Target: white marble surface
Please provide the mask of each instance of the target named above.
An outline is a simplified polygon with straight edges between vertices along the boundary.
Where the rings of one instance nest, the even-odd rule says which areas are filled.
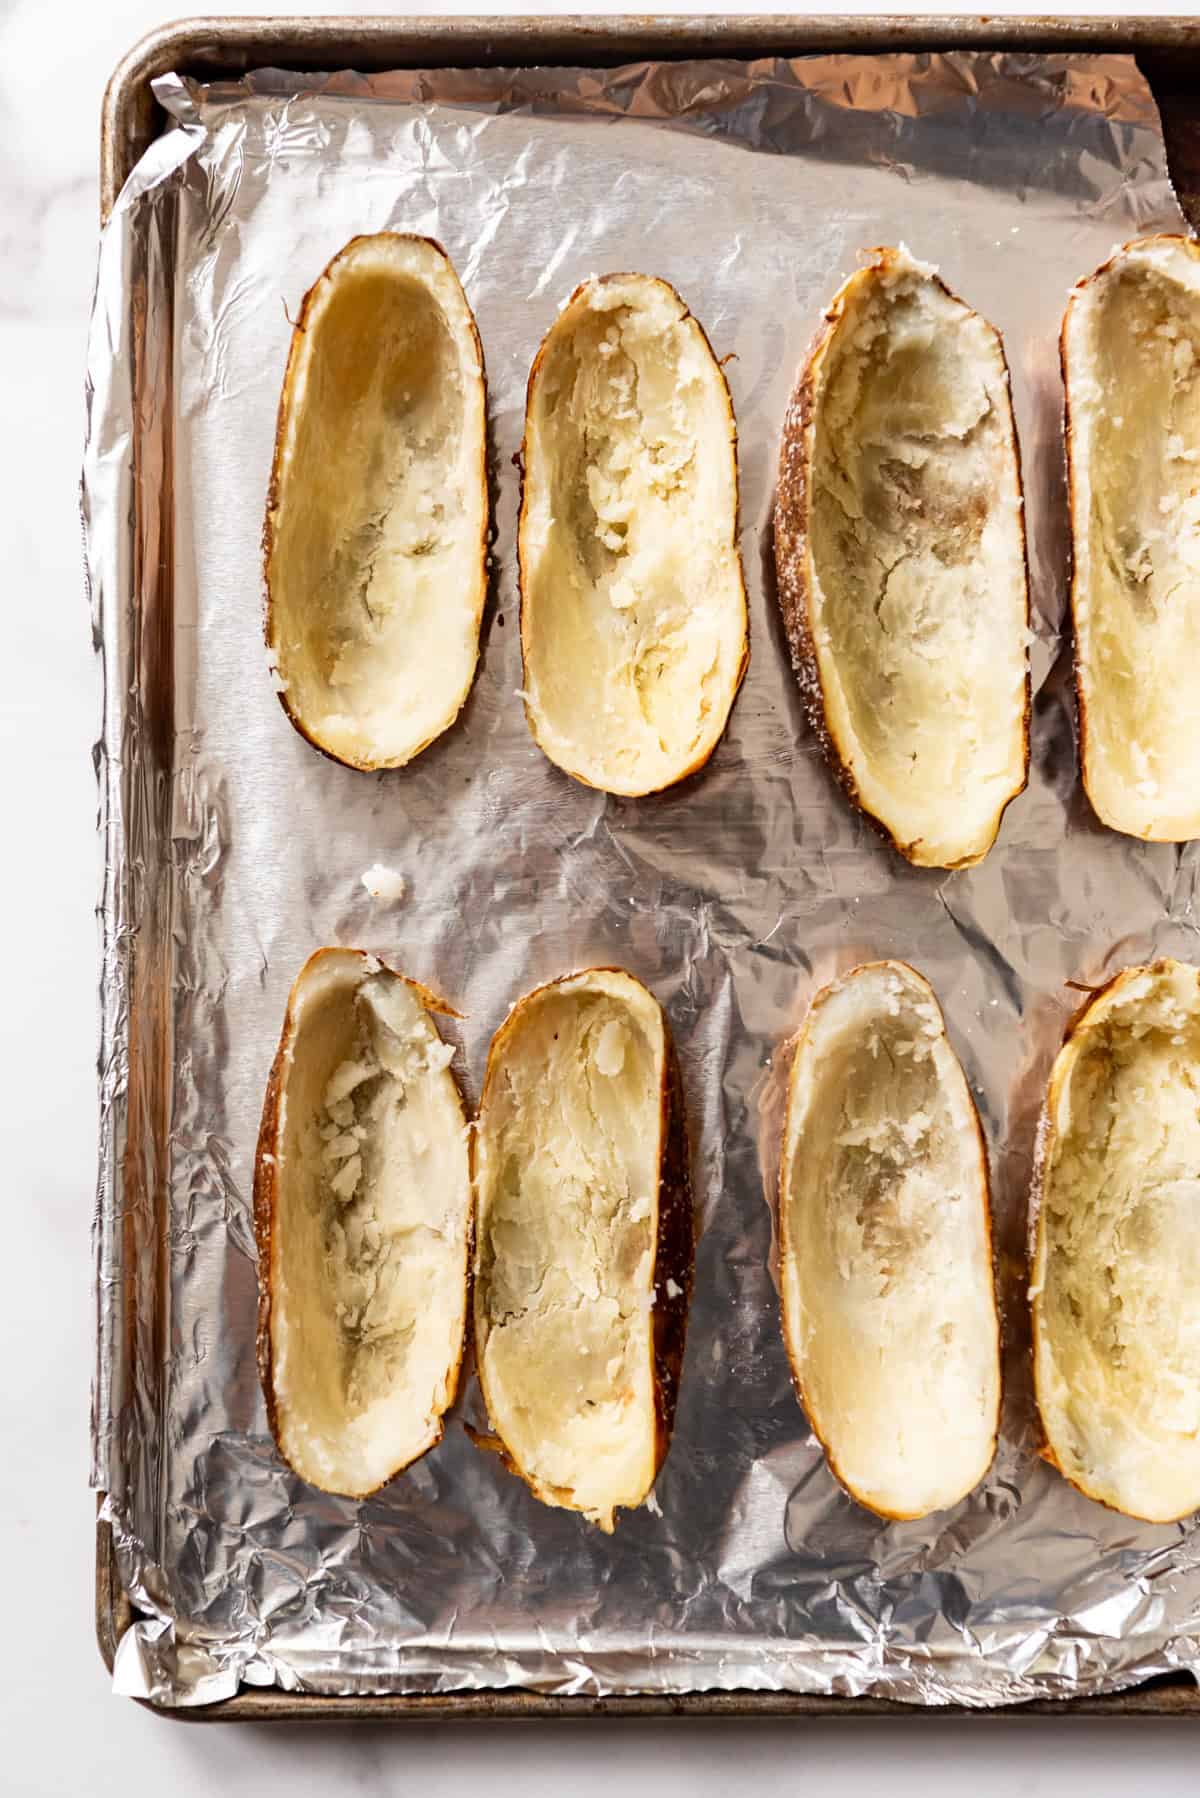
[[[394,1792],[457,1793],[480,1781],[497,1794],[655,1789],[659,1795],[838,1790],[847,1793],[1019,1795],[1083,1791],[1096,1798],[1154,1788],[1158,1798],[1196,1792],[1200,1729],[1007,1720],[874,1725],[423,1726],[402,1731],[205,1728],[164,1721],[111,1696],[92,1636],[93,1501],[86,1484],[91,1328],[89,1223],[94,1175],[95,798],[90,759],[98,703],[82,586],[76,492],[81,437],[84,334],[96,235],[96,124],[103,85],[118,56],[166,15],[151,0],[0,0],[0,223],[4,263],[0,292],[0,534],[9,648],[0,695],[0,780],[5,849],[0,851],[0,938],[12,951],[0,1014],[5,1270],[0,1330],[0,1515],[4,1600],[0,1631],[0,1791],[27,1798],[37,1794],[190,1793]]]

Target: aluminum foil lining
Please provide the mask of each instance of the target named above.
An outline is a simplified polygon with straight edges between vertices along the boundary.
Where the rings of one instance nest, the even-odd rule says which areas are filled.
[[[105,854],[94,1472],[141,1620],[121,1642],[116,1686],[171,1706],[225,1698],[242,1682],[360,1694],[523,1685],[561,1693],[755,1688],[982,1704],[1111,1689],[1200,1661],[1200,1540],[1192,1526],[1139,1526],[1082,1499],[1036,1458],[1021,1255],[1027,1174],[1041,1089],[1078,981],[1156,953],[1196,955],[1197,848],[1140,845],[1096,826],[1079,787],[1063,617],[1066,573],[1057,329],[1069,287],[1131,234],[1180,226],[1154,103],[1132,61],[1117,57],[966,54],[318,77],[264,72],[207,89],[167,76],[156,89],[174,121],[132,175],[103,238],[90,348],[84,524],[105,710],[97,757]],[[591,962],[625,963],[665,1001],[685,1068],[701,1236],[678,1424],[653,1501],[607,1538],[573,1515],[544,1508],[461,1428],[480,1404],[470,1376],[441,1447],[369,1503],[320,1496],[284,1468],[269,1439],[255,1371],[251,1162],[261,1096],[291,978],[314,946],[337,942],[372,948],[458,1004],[467,1091],[476,1095],[489,1038],[513,1000],[536,983]],[[1033,777],[980,868],[947,875],[911,870],[844,804],[804,723],[774,609],[768,525],[778,435],[791,383],[823,306],[866,246],[903,241],[1005,333],[1024,457],[1035,613]],[[1007,1346],[1003,1438],[991,1475],[966,1503],[927,1522],[885,1525],[848,1500],[833,1480],[794,1397],[782,1344],[767,1196],[779,1055],[816,985],[855,958],[906,957],[933,981],[981,1107],[992,1159]],[[407,770],[370,778],[314,754],[276,704],[260,635],[259,535],[289,324],[304,291],[350,235],[389,227],[437,236],[455,260],[480,323],[489,379],[497,539],[479,676],[461,722]],[[606,269],[654,272],[679,288],[727,364],[741,434],[742,548],[752,601],[752,664],[726,736],[705,773],[658,799],[620,801],[573,784],[540,755],[523,721],[514,560],[518,449],[527,369],[559,303],[582,277]],[[361,876],[379,862],[407,880],[402,902],[372,900]]]

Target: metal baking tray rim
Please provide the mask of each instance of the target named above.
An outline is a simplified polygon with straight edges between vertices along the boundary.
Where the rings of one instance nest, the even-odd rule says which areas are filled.
[[[1136,53],[1154,82],[1157,99],[1180,78],[1179,51],[1192,52],[1196,87],[1200,90],[1200,18],[1015,15],[864,16],[839,14],[714,16],[626,14],[595,17],[262,16],[254,18],[195,15],[163,25],[141,38],[119,62],[106,87],[100,115],[100,214],[106,223],[127,176],[164,123],[150,88],[155,77],[169,71],[204,77],[233,77],[257,66],[379,69],[410,66],[488,66],[512,62],[613,64],[643,58],[666,60],[718,55],[739,58],[831,52],[1018,48]],[[147,1709],[179,1721],[392,1721],[703,1717],[914,1718],[1031,1716],[1200,1719],[1200,1687],[1186,1675],[1167,1675],[1119,1693],[976,1709],[965,1705],[919,1706],[880,1698],[742,1691],[681,1694],[556,1695],[519,1689],[440,1694],[330,1695],[255,1689],[202,1708],[166,1708],[139,1699]],[[97,1516],[95,1610],[98,1648],[110,1675],[120,1639],[136,1617],[119,1577],[111,1526]]]

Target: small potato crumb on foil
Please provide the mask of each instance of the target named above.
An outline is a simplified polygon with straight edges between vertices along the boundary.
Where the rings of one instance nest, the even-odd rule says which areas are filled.
[[[1067,578],[1057,331],[1070,287],[1130,235],[1179,227],[1155,104],[1130,58],[973,53],[649,64],[614,69],[252,75],[206,88],[164,76],[156,91],[173,122],[131,175],[102,240],[88,367],[84,521],[104,705],[97,761],[105,852],[93,1483],[104,1490],[122,1576],[142,1617],[120,1644],[116,1687],[166,1705],[206,1704],[248,1683],[327,1692],[438,1692],[521,1685],[556,1693],[784,1689],[978,1705],[1109,1690],[1200,1662],[1200,1538],[1192,1527],[1141,1527],[1087,1502],[1040,1461],[1029,1377],[1023,1250],[1026,1188],[1044,1079],[1080,982],[1161,953],[1196,959],[1197,847],[1146,846],[1099,829],[1079,787],[1064,614]],[[256,1377],[252,1158],[262,1095],[291,980],[316,945],[360,945],[442,994],[459,1011],[468,1100],[476,1101],[489,1039],[513,1001],[537,984],[584,965],[626,965],[664,1001],[682,1061],[701,1232],[678,1420],[652,1502],[605,1535],[542,1505],[462,1428],[487,1429],[470,1372],[439,1448],[361,1505],[307,1489],[273,1452]],[[866,247],[903,242],[1004,333],[1023,453],[1034,613],[1033,775],[981,866],[949,875],[910,869],[846,806],[807,729],[776,613],[768,528],[780,429],[797,368],[827,303]],[[990,1475],[965,1503],[929,1521],[886,1526],[836,1485],[793,1394],[780,1328],[770,1203],[785,1052],[814,988],[856,959],[903,957],[931,981],[979,1104],[989,1148],[1007,1352],[1002,1444]],[[391,228],[436,236],[454,261],[478,319],[488,371],[497,535],[479,675],[457,725],[406,769],[367,777],[321,757],[289,727],[263,659],[259,542],[289,327],[306,289],[351,235]],[[654,273],[677,287],[725,363],[739,425],[743,558],[751,603],[751,666],[724,739],[701,776],[649,801],[616,800],[567,780],[535,748],[523,709],[514,546],[525,381],[537,346],[567,294],[591,272]],[[404,906],[380,903],[396,869],[410,887]]]
[[[407,885],[404,876],[380,863],[375,863],[361,875],[361,884],[372,899],[386,903],[396,903],[405,896]]]

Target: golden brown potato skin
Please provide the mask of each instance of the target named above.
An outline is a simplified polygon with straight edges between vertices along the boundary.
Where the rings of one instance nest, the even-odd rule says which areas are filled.
[[[1032,1271],[1030,1306],[1033,1343],[1033,1381],[1041,1434],[1040,1456],[1084,1496],[1121,1514],[1152,1523],[1179,1521],[1200,1505],[1200,1463],[1192,1466],[1192,1485],[1185,1495],[1162,1503],[1160,1493],[1149,1504],[1145,1474],[1135,1462],[1134,1475],[1113,1463],[1114,1444],[1102,1434],[1109,1419],[1092,1414],[1071,1428],[1052,1392],[1061,1359],[1047,1293],[1047,1263],[1051,1246],[1047,1212],[1056,1179],[1059,1150],[1080,1133],[1069,1108],[1076,1087],[1088,1103],[1088,1056],[1103,1058],[1115,1068],[1119,1057],[1121,1020],[1116,1002],[1136,1003],[1140,993],[1152,1004],[1156,984],[1176,982],[1200,1020],[1200,968],[1162,957],[1152,963],[1125,967],[1093,990],[1069,1020],[1050,1076],[1030,1191],[1028,1255]],[[1122,1121],[1116,1103],[1120,1084],[1114,1071],[1112,1096],[1101,1096],[1109,1114],[1098,1117],[1095,1137],[1119,1154]],[[1089,1470],[1063,1440],[1055,1441],[1056,1426],[1081,1436],[1086,1448],[1094,1435],[1109,1453]],[[1111,1263],[1103,1274],[1123,1316],[1138,1294],[1125,1285],[1125,1270]],[[1138,1388],[1136,1406],[1157,1427],[1159,1395],[1153,1390],[1153,1376]],[[1187,1051],[1182,1029],[1154,1024],[1149,1012],[1139,1026],[1148,1041],[1154,1028]],[[1141,1075],[1135,1094],[1121,1095],[1125,1108],[1149,1109],[1154,1094]],[[1152,1121],[1143,1171],[1150,1169],[1156,1139],[1169,1148],[1171,1131]],[[1133,1245],[1140,1242],[1140,1224],[1135,1210],[1123,1214],[1116,1236],[1126,1227]],[[1158,1444],[1158,1469],[1168,1463],[1177,1474],[1182,1466],[1178,1447],[1169,1451]],[[1194,1074],[1185,1108],[1192,1108],[1200,1067],[1193,1042],[1190,1064]],[[1106,1245],[1102,1218],[1093,1218],[1090,1234],[1101,1251]],[[1084,1317],[1072,1326],[1084,1339],[1085,1353],[1093,1349]],[[1091,1353],[1088,1385],[1076,1388],[1094,1400],[1091,1375],[1099,1360]],[[1105,1176],[1119,1193],[1119,1160]],[[1136,1247],[1126,1244],[1123,1259],[1136,1261]],[[1181,1242],[1178,1259],[1185,1261],[1189,1244]],[[1167,1294],[1156,1289],[1156,1307]],[[1144,1457],[1145,1445],[1139,1440],[1137,1452]],[[1129,1324],[1136,1331],[1136,1310]]]
[[[871,259],[844,283],[822,316],[822,323],[799,373],[782,428],[773,521],[773,538],[777,601],[805,715],[825,758],[852,806],[878,827],[903,857],[918,866],[969,867],[982,859],[998,833],[1007,806],[1023,791],[1028,779],[1031,688],[1027,669],[1020,727],[1020,764],[986,843],[958,856],[931,855],[920,836],[907,841],[865,800],[851,766],[850,745],[840,742],[828,715],[815,640],[812,553],[812,499],[810,484],[819,407],[818,391],[826,362],[851,304],[860,292],[906,265],[909,258],[889,246],[864,252]],[[1018,493],[1023,492],[1019,443],[1008,397],[1008,416]],[[939,276],[930,275],[931,286],[968,312],[965,304]],[[1022,533],[1026,628],[1029,624],[1027,545]],[[1000,335],[990,327],[999,354],[1007,394],[1008,370]]]
[[[357,234],[339,250],[304,295],[293,329],[277,414],[271,469],[261,539],[264,603],[264,639],[270,652],[277,640],[279,598],[272,572],[277,544],[280,505],[288,472],[285,455],[285,439],[296,396],[297,376],[306,352],[306,338],[322,297],[360,247],[371,243],[424,246],[441,258],[462,292],[454,266],[442,244],[432,237],[399,233]],[[320,738],[287,685],[276,685],[277,698],[290,723],[305,740],[330,760],[366,772],[403,765],[425,749],[455,721],[451,716],[398,760],[334,749]],[[477,458],[482,520],[478,548],[479,586],[475,622],[476,637],[481,623],[487,584],[486,570],[490,524],[486,446],[486,368],[482,344],[471,307],[462,293],[465,314],[462,323],[478,363],[485,424]],[[458,705],[464,704],[478,666],[477,660]]]
[[[320,948],[309,957],[293,982],[276,1051],[268,1077],[254,1158],[253,1213],[257,1255],[257,1286],[256,1362],[271,1435],[281,1458],[287,1463],[279,1422],[272,1331],[274,1293],[272,1276],[275,1226],[280,1200],[280,1177],[281,1105],[287,1070],[297,1036],[297,1009],[305,978],[329,958],[348,953],[340,948]],[[450,1405],[455,1401],[470,1330],[470,1285],[473,1243],[473,1213],[468,1217],[466,1247],[466,1328],[450,1381]],[[454,1017],[461,1015],[440,996],[380,961],[380,970],[404,981],[428,1011]],[[380,1490],[413,1463],[394,1468],[373,1490]],[[461,1088],[453,1069],[449,1069],[465,1117]]]
[[[631,796],[642,796],[671,788],[700,771],[711,758],[724,733],[750,659],[749,614],[739,549],[741,516],[737,453],[738,434],[733,404],[724,370],[702,325],[673,287],[663,279],[625,272],[592,277],[574,287],[539,347],[527,379],[524,433],[520,452],[521,488],[518,527],[518,574],[524,701],[528,727],[544,754],[579,784]],[[579,302],[592,290],[620,289],[632,284],[670,296],[680,313],[679,323],[694,328],[710,359],[723,394],[733,468],[730,544],[740,597],[741,621],[741,649],[730,678],[720,730],[684,765],[661,777],[611,784],[549,746],[530,696],[534,656],[531,591],[534,558],[531,542],[530,509],[530,470],[537,452],[533,425],[537,392],[558,333]]]
[[[915,1507],[884,1503],[877,1491],[870,1491],[845,1467],[814,1391],[810,1390],[804,1376],[805,1356],[792,1325],[789,1273],[800,1251],[792,1236],[790,1186],[796,1157],[787,1151],[793,1128],[795,1063],[824,1004],[840,990],[863,977],[892,974],[913,982],[932,1007],[958,1073],[977,1162],[975,1173],[980,1210],[981,1240],[981,1265],[986,1268],[991,1335],[994,1341],[995,1399],[990,1438],[970,1485],[949,1502],[956,1502],[984,1477],[995,1456],[1002,1397],[999,1321],[994,1298],[990,1171],[986,1144],[975,1100],[948,1038],[940,1005],[925,979],[907,963],[893,960],[859,964],[819,991],[813,999],[801,1032],[794,1045],[788,1084],[788,1099],[781,1137],[782,1149],[775,1197],[780,1248],[783,1329],[793,1387],[813,1433],[820,1444],[833,1475],[856,1502],[887,1521],[911,1521],[930,1514],[930,1505]]]
[[[655,1413],[654,1478],[659,1473],[669,1450],[685,1348],[694,1269],[693,1198],[688,1137],[682,1084],[677,1056],[667,1021],[662,1015],[666,1054],[659,1095],[661,1140],[655,1244],[652,1389]],[[629,977],[623,968],[607,966],[582,970],[536,987],[516,1003],[495,1034],[490,1048],[478,1115],[483,1120],[502,1074],[508,1043],[522,1025],[526,1009],[553,989],[596,973]],[[575,1491],[548,1483],[520,1463],[494,1427],[486,1432],[466,1427],[478,1447],[497,1454],[509,1471],[520,1477],[539,1500],[568,1509],[581,1510]],[[477,1190],[479,1129],[472,1136]],[[482,1366],[477,1363],[481,1387],[489,1411],[487,1383]],[[476,1316],[472,1335],[477,1341],[480,1327]]]
[[[1068,511],[1071,537],[1070,607],[1074,628],[1074,665],[1082,785],[1097,819],[1109,828],[1147,841],[1184,842],[1200,836],[1200,798],[1193,792],[1182,808],[1153,793],[1136,797],[1132,780],[1115,777],[1110,764],[1113,731],[1091,717],[1094,699],[1100,721],[1105,713],[1104,657],[1097,655],[1090,670],[1084,649],[1085,617],[1093,608],[1085,569],[1101,559],[1093,554],[1094,517],[1106,496],[1093,480],[1088,450],[1097,457],[1089,415],[1097,405],[1093,389],[1098,383],[1111,408],[1136,409],[1136,398],[1116,369],[1091,369],[1080,344],[1077,368],[1071,342],[1079,309],[1104,302],[1104,291],[1115,271],[1120,279],[1136,279],[1156,252],[1176,253],[1200,266],[1200,245],[1192,238],[1161,232],[1123,245],[1074,288],[1065,310],[1059,337],[1060,365],[1063,383]],[[1128,686],[1127,669],[1108,676],[1119,692],[1131,693],[1130,736],[1163,709],[1152,688]],[[1152,676],[1161,657],[1143,643],[1135,646],[1130,661],[1140,677]],[[1169,658],[1171,687],[1186,690],[1191,670],[1174,651]],[[1128,488],[1123,485],[1115,495],[1117,515],[1128,525],[1135,510]],[[1136,609],[1153,612],[1155,603],[1147,580]]]

